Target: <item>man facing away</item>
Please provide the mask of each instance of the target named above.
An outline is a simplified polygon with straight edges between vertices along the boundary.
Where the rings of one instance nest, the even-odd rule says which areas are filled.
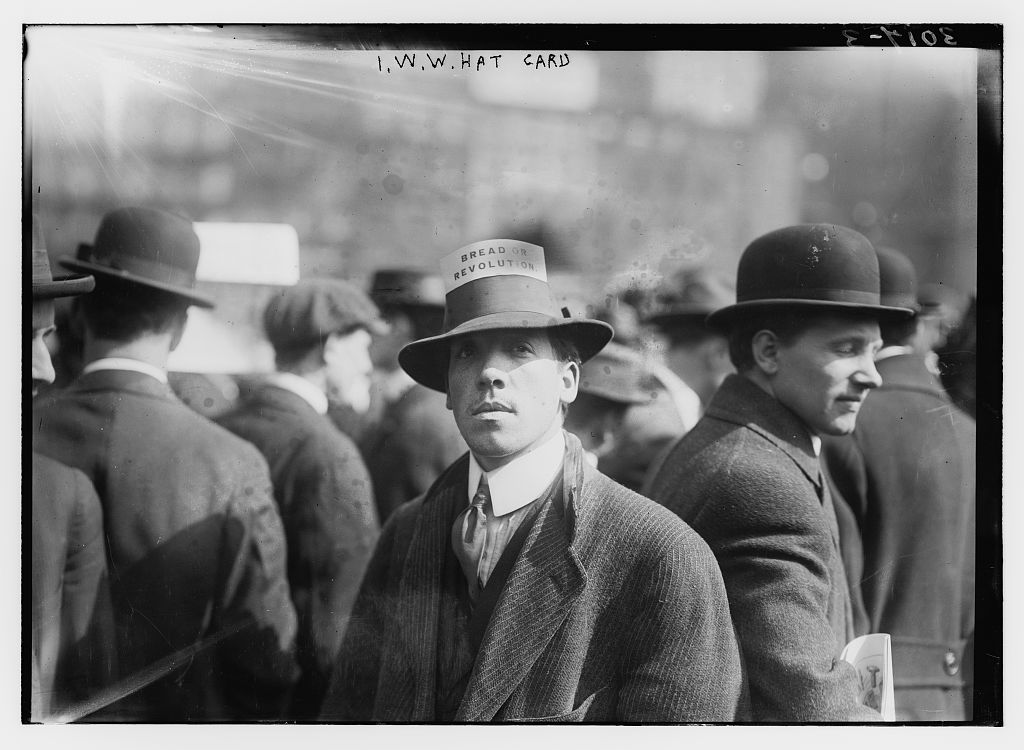
[[[33,451],[31,503],[31,658],[30,721],[45,721],[73,709],[111,682],[116,672],[116,655],[101,505],[92,486],[83,473]],[[54,329],[54,299],[88,293],[96,285],[92,276],[53,279],[38,220],[34,218],[32,256],[32,324],[31,365],[33,398],[41,383],[52,383],[56,377],[45,339]]]
[[[742,254],[737,275],[737,303],[712,313],[708,321],[728,334],[731,358],[739,374],[727,376],[698,425],[671,450],[651,486],[651,496],[693,526],[710,545],[721,566],[741,647],[754,721],[816,722],[873,720],[880,715],[858,703],[858,678],[854,668],[837,658],[853,635],[852,608],[840,550],[835,508],[818,462],[821,436],[850,433],[866,394],[881,383],[873,358],[881,344],[878,319],[906,316],[910,310],[880,305],[878,263],[869,241],[855,231],[837,225],[817,224],[783,228],[754,240]]]
[[[288,717],[301,720],[316,718],[358,586],[380,531],[368,473],[355,444],[327,418],[328,394],[338,402],[366,400],[370,373],[370,331],[381,325],[375,307],[362,291],[341,279],[303,280],[273,296],[264,310],[264,329],[275,351],[277,371],[217,422],[257,447],[268,462],[276,501],[286,534],[288,580],[298,619],[296,653],[302,674],[294,689]]]
[[[85,371],[68,389],[45,400],[34,415],[34,449],[81,470],[91,479],[103,505],[122,683],[129,695],[95,718],[160,721],[214,721],[277,717],[298,672],[292,653],[296,621],[285,576],[284,532],[272,498],[267,464],[252,446],[193,412],[173,395],[166,381],[166,359],[182,335],[188,305],[213,305],[193,290],[200,243],[189,221],[158,209],[131,207],[111,211],[101,221],[94,244],[76,259],[62,263],[96,276],[96,292],[77,301],[85,326]]]
[[[579,441],[562,430],[564,410],[577,394],[581,365],[611,339],[611,327],[598,321],[558,316],[547,284],[542,248],[513,240],[489,240],[467,246],[441,260],[447,288],[445,333],[406,345],[398,360],[417,382],[442,392],[470,449],[421,497],[399,508],[386,523],[357,599],[321,717],[328,720],[425,722],[538,721],[731,721],[741,697],[739,661],[723,585],[710,551],[694,532],[672,514],[607,479],[585,461]]]
[[[375,337],[371,348],[377,376],[374,390],[377,418],[362,436],[360,443],[373,483],[381,523],[400,505],[424,493],[448,466],[466,451],[466,445],[445,406],[444,395],[415,382],[398,364],[398,353],[402,347],[414,340],[439,334],[442,330],[444,311],[444,286],[440,277],[417,269],[387,268],[375,272],[370,287],[370,294],[388,325],[387,333]]]
[[[867,631],[891,633],[897,721],[955,721],[969,719],[965,699],[970,681],[963,666],[971,661],[964,648],[974,629],[975,465],[976,434],[974,420],[954,406],[929,366],[937,321],[921,310],[911,319],[881,326],[883,345],[875,360],[884,383],[863,405],[853,435],[825,439],[823,456],[839,491],[855,516],[857,532],[843,544],[862,542],[863,578],[859,581],[868,620]],[[878,248],[882,296],[884,303],[917,309],[916,274],[910,260],[893,249]]]

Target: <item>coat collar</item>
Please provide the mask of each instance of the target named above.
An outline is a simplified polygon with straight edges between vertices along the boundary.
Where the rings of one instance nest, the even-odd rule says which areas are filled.
[[[85,393],[99,391],[113,390],[130,392],[142,395],[178,400],[169,385],[141,372],[126,370],[103,369],[80,375],[71,385],[68,390]]]
[[[270,408],[292,413],[299,413],[308,416],[322,417],[307,400],[297,393],[271,382],[266,382],[257,387],[245,397],[245,401],[263,408]]]
[[[921,391],[944,399],[948,397],[940,382],[929,370],[924,357],[916,354],[904,354],[887,358],[875,363],[882,378],[881,391],[897,389]]]
[[[797,416],[780,402],[743,376],[733,374],[728,376],[710,402],[706,416],[747,427],[762,436],[789,456],[813,484],[820,489],[822,481],[819,462],[814,450],[809,430]]]

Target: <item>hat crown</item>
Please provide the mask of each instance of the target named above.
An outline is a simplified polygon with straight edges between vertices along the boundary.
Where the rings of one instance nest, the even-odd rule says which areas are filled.
[[[919,308],[916,272],[910,259],[895,249],[880,246],[877,251],[880,281],[880,296],[882,304],[889,305],[907,307],[914,309]]]
[[[152,263],[185,272],[194,281],[195,273],[199,258],[200,246],[198,237],[189,221],[181,217],[157,209],[138,207],[127,207],[107,213],[101,221],[91,252],[91,261],[122,270],[130,270],[141,261]]]
[[[32,229],[32,282],[34,286],[51,282],[53,278],[47,251],[44,242],[41,228],[38,221],[34,219]]]
[[[445,291],[441,276],[426,271],[411,269],[381,269],[375,272],[370,287],[370,298],[379,306],[389,305],[396,306],[425,306],[443,308],[445,304]]]
[[[737,303],[783,300],[875,305],[879,305],[879,276],[877,255],[868,239],[852,229],[832,224],[806,224],[779,229],[759,237],[748,246],[741,257],[737,274]]]
[[[361,327],[376,329],[379,319],[377,307],[362,290],[345,280],[334,278],[303,279],[293,286],[285,287],[268,302],[263,315],[264,330],[271,344],[278,350],[299,348],[320,342],[328,335]]]

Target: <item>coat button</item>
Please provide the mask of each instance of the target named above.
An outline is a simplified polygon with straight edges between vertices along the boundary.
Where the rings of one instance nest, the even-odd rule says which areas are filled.
[[[944,654],[943,663],[944,669],[948,676],[955,676],[959,671],[960,665],[956,655],[951,649]]]

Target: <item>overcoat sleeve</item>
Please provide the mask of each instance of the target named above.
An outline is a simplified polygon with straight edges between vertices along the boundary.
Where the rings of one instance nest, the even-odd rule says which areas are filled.
[[[837,657],[841,646],[829,618],[828,606],[833,583],[826,561],[836,553],[820,503],[809,483],[800,483],[789,472],[773,472],[769,465],[760,467],[758,477],[734,475],[724,466],[709,490],[724,499],[713,509],[717,517],[702,524],[727,582],[732,615],[742,647],[755,721],[815,722],[872,721],[880,719],[878,713],[859,704],[856,671]],[[763,494],[764,487],[772,488],[770,496]]]
[[[628,589],[634,593],[632,629],[622,659],[624,676],[615,718],[624,722],[729,722],[745,718],[746,711],[739,648],[734,634],[726,591],[718,565],[706,544],[691,530],[672,523],[664,525],[647,537],[656,540],[657,548],[649,566],[640,569]]]
[[[249,445],[239,458],[238,470],[245,481],[235,482],[224,525],[221,562],[224,591],[219,599],[224,605],[215,615],[213,632],[234,627],[243,622],[252,622],[224,643],[226,679],[241,686],[234,693],[247,696],[252,703],[246,715],[269,718],[278,717],[288,698],[288,691],[299,675],[294,653],[296,630],[296,617],[286,577],[286,552],[283,525],[273,499],[269,471],[265,461],[255,448]]]

